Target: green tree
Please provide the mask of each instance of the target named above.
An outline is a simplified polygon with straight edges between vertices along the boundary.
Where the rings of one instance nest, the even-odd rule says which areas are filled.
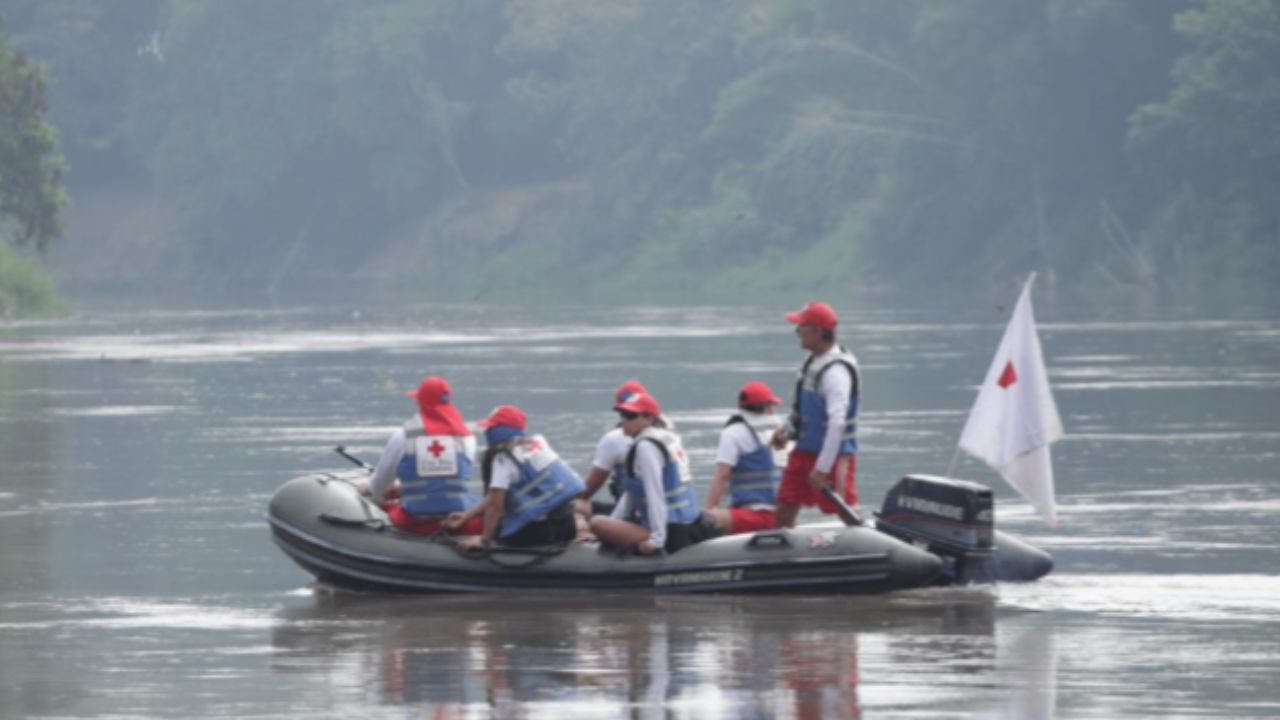
[[[1173,68],[1174,86],[1166,99],[1144,106],[1132,116],[1129,138],[1131,152],[1157,196],[1144,230],[1134,241],[1166,285],[1178,289],[1219,282],[1227,276],[1273,290],[1280,278],[1280,130],[1280,4],[1272,0],[1208,0],[1176,16],[1175,29],[1190,47]]]
[[[63,229],[62,211],[67,202],[62,180],[66,167],[58,149],[57,132],[47,120],[46,79],[43,67],[10,48],[4,25],[0,23],[0,237],[21,248],[28,248],[43,254],[49,242],[60,236]]]
[[[12,45],[28,55],[41,58],[53,80],[49,89],[50,119],[58,129],[61,150],[75,171],[67,176],[68,190],[75,197],[81,187],[91,191],[106,185],[116,187],[146,184],[145,166],[130,141],[130,117],[138,98],[133,85],[147,79],[143,71],[158,59],[157,11],[162,0],[131,0],[103,3],[81,0],[5,0],[3,12],[13,33]]]
[[[117,0],[110,8],[85,0],[7,0],[15,46],[50,62],[63,147],[77,169],[73,190],[106,188],[123,180],[176,230],[167,274],[238,293],[357,270],[400,276],[403,292],[447,297],[491,287],[546,297],[703,297],[834,292],[869,286],[953,292],[1041,268],[1073,283],[1179,288],[1222,274],[1277,286],[1280,145],[1276,2],[1272,0],[657,0],[366,0]]]

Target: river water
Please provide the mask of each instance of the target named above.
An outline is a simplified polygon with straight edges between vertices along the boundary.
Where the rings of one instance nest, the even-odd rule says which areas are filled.
[[[1280,716],[1280,414],[1280,321],[1265,315],[1075,318],[1072,308],[1038,307],[1043,343],[1068,436],[1054,447],[1061,525],[1050,531],[984,466],[964,460],[955,474],[994,486],[998,526],[1054,553],[1057,570],[1042,582],[846,598],[580,596],[387,598],[335,595],[319,590],[272,545],[264,516],[272,491],[294,474],[346,466],[330,449],[340,443],[373,461],[390,430],[413,411],[404,393],[429,372],[446,375],[468,420],[501,403],[519,403],[574,467],[585,472],[595,440],[611,424],[610,394],[620,380],[641,378],[684,433],[701,495],[713,461],[715,438],[742,381],[762,378],[785,396],[801,355],[779,309],[436,306],[403,311],[333,308],[216,312],[87,312],[71,321],[0,326],[0,717],[308,717],[1182,718]],[[865,377],[858,482],[862,505],[872,510],[896,478],[908,472],[943,473],[1006,318],[989,307],[969,313],[841,308]]]

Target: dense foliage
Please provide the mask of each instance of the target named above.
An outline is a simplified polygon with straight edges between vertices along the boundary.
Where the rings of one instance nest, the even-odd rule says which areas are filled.
[[[1092,290],[1132,286],[1177,296],[1214,280],[1270,297],[1279,285],[1280,4],[1273,0],[497,0],[273,0],[118,0],[8,0],[8,19],[24,49],[50,61],[57,78],[54,108],[75,173],[70,179],[78,201],[132,187],[130,218],[163,218],[133,231],[72,228],[74,243],[118,242],[138,252],[83,268],[116,278],[138,273],[242,292],[289,290],[342,277],[377,279],[380,288],[419,297],[578,298],[589,296],[743,298],[864,288],[958,290],[1041,270],[1061,284]]]
[[[46,81],[43,68],[9,47],[4,25],[0,22],[0,316],[46,312],[57,309],[57,301],[48,278],[35,260],[62,231],[62,210],[66,203],[62,182],[64,163],[58,151],[57,134],[47,120]]]

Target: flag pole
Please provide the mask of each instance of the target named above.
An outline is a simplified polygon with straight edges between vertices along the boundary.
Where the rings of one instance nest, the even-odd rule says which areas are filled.
[[[957,447],[947,468],[945,477],[949,478],[953,477],[952,473],[960,457],[962,450],[958,447]]]

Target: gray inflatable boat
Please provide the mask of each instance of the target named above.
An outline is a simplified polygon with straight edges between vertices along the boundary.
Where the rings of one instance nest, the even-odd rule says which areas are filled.
[[[836,594],[877,593],[936,585],[993,580],[1029,580],[1047,573],[1052,564],[1045,553],[1010,539],[1003,555],[990,547],[1000,533],[986,533],[986,548],[981,547],[983,532],[958,532],[950,520],[939,537],[922,536],[913,520],[920,510],[909,510],[857,526],[817,525],[721,537],[692,546],[668,556],[645,557],[592,543],[536,548],[497,548],[475,553],[460,551],[448,536],[428,537],[397,531],[381,508],[360,495],[354,484],[367,476],[357,471],[305,475],[287,482],[270,501],[269,520],[275,543],[297,564],[324,584],[346,590],[402,593],[571,591],[665,593],[771,593]],[[925,486],[943,480],[928,477]],[[918,502],[923,510],[938,509]]]

